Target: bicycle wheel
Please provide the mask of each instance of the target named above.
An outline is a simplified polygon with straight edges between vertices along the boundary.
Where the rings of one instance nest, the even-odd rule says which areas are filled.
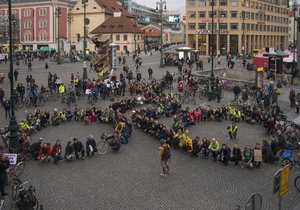
[[[24,160],[28,161],[32,159],[32,157],[31,153],[24,153],[21,155]]]
[[[103,140],[101,140],[101,141],[97,143],[97,147],[98,153],[102,155],[106,153],[107,153],[108,149],[108,145],[109,146],[107,141]]]
[[[32,107],[32,104],[30,99],[28,98],[26,98],[24,103],[25,103],[26,108],[28,108]]]
[[[13,203],[12,207],[14,207],[14,205],[18,198],[18,187],[22,184],[20,180],[18,179],[14,179],[13,182],[12,189],[11,194],[12,192],[12,205]]]
[[[294,180],[294,185],[298,192],[300,192],[300,176],[297,176]]]
[[[18,103],[17,104],[17,108],[23,108],[24,106],[24,102],[23,101],[19,99]]]
[[[37,100],[37,104],[39,107],[44,105],[45,103],[45,101],[43,99],[39,98]]]
[[[15,178],[16,176],[17,178],[23,174],[25,167],[25,163],[24,162],[20,162],[15,166],[13,174]]]
[[[282,166],[287,166],[285,165],[291,164],[292,166],[292,160],[288,158],[284,158],[283,160],[282,158],[281,165]]]

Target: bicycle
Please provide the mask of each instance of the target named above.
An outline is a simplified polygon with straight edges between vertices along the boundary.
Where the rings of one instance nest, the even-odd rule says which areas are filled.
[[[300,162],[297,160],[293,159],[293,154],[292,149],[287,149],[283,150],[283,151],[281,155],[283,158],[281,162],[281,166],[285,166],[289,164],[292,166],[290,167],[294,167],[299,168],[300,166]]]
[[[100,135],[101,140],[97,143],[97,147],[98,153],[102,155],[107,153],[108,149],[109,146],[111,142],[110,140],[113,139],[114,135],[113,137],[113,134],[108,134],[102,133],[101,137]]]
[[[18,179],[14,179],[14,182],[12,188],[12,201],[11,208],[18,208],[18,206],[30,206],[31,208],[32,209],[37,210],[41,210],[44,208],[42,207],[44,206],[40,205],[35,193],[35,188],[32,186],[24,187],[30,182],[26,181],[23,183]]]
[[[300,174],[296,176],[294,180],[294,185],[298,192],[300,193]]]
[[[28,151],[28,147],[22,147],[22,146],[16,149],[13,149],[12,153],[17,153],[18,155],[18,159],[19,157],[21,161],[28,161],[32,159],[32,154]]]
[[[15,165],[10,167],[8,173],[7,171],[8,181],[7,179],[8,184],[11,183],[12,180],[17,178],[21,176],[23,173],[25,169],[25,162],[21,161],[19,162]]]
[[[27,108],[31,108],[32,106],[36,106],[40,107],[44,105],[45,103],[45,102],[42,97],[43,96],[38,96],[36,100],[36,103],[34,103],[34,99],[30,97],[26,97],[24,101],[24,103],[26,107]]]

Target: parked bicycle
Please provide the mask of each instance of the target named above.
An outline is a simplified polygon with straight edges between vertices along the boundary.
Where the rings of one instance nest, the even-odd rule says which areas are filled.
[[[8,178],[7,182],[10,183],[11,183],[12,180],[20,177],[23,173],[25,169],[25,162],[21,161],[19,162],[15,165],[11,165],[9,169],[8,169],[9,171],[7,173]]]
[[[300,193],[300,174],[296,176],[294,180],[294,185],[298,192]]]
[[[108,149],[112,139],[114,138],[113,134],[108,134],[102,133],[101,137],[100,135],[101,140],[97,143],[97,147],[98,153],[102,155],[107,153]]]
[[[19,179],[14,179],[13,185],[12,188],[12,201],[11,208],[25,209],[24,208],[24,207],[28,207],[28,209],[39,210],[43,210],[43,206],[41,205],[40,204],[35,193],[35,188],[32,186],[28,186],[29,181],[25,181],[23,184]]]

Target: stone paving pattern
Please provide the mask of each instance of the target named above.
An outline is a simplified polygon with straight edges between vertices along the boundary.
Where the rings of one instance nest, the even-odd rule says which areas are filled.
[[[62,161],[57,165],[32,161],[26,163],[26,170],[21,180],[29,180],[30,184],[36,187],[38,197],[46,210],[62,210],[137,209],[168,209],[233,210],[237,204],[243,206],[247,199],[255,192],[261,193],[263,197],[263,210],[272,210],[277,209],[278,201],[277,195],[273,195],[273,175],[279,168],[279,164],[262,164],[261,169],[250,170],[234,167],[232,163],[227,167],[201,157],[192,159],[187,153],[172,150],[171,169],[171,176],[167,179],[160,177],[160,168],[158,150],[159,142],[135,128],[127,146],[122,146],[119,153],[108,153],[102,156],[98,154],[91,158],[69,162]],[[210,138],[215,137],[222,143],[226,143],[231,146],[236,142],[242,147],[249,143],[252,147],[257,142],[262,143],[262,139],[267,137],[262,126],[239,123],[239,131],[237,140],[228,140],[226,129],[228,121],[220,123],[212,122],[200,123],[189,128],[191,137],[197,136]],[[45,141],[53,143],[60,138],[64,147],[73,135],[85,142],[87,136],[93,134],[98,140],[101,132],[112,132],[112,126],[96,123],[90,126],[84,126],[81,122],[66,122],[58,127],[49,127],[40,131],[32,136],[32,141],[36,141],[41,136]],[[147,69],[150,65],[154,72],[153,77],[160,79],[167,69],[172,72],[178,71],[175,67],[158,68],[159,62],[158,54],[151,56],[143,56],[144,60],[142,70],[143,76],[147,77]],[[82,63],[56,65],[56,64],[49,62],[49,71],[57,74],[65,81],[69,81],[71,72],[82,72]],[[283,200],[284,210],[290,210],[300,201],[300,197],[290,182],[290,190]],[[33,71],[30,72],[39,84],[47,84],[47,72],[43,70],[44,63],[36,61],[33,65]],[[286,88],[279,98],[279,102],[292,119],[297,117],[288,106],[288,93],[290,88]],[[65,107],[58,102],[49,102],[40,110],[52,110],[56,108],[60,109]],[[24,82],[28,70],[23,67],[20,71],[19,80]],[[2,108],[0,114],[0,126],[8,125]],[[233,94],[225,91],[225,97],[222,103],[227,103],[232,100]],[[172,126],[172,118],[163,118],[158,120],[166,125]],[[25,107],[16,112],[18,120],[22,119],[25,112]],[[9,84],[6,77],[4,84],[0,84],[0,87],[5,89],[7,95]],[[99,101],[96,106],[106,107],[111,103],[108,101]],[[8,73],[8,64],[0,64],[0,71]],[[81,106],[86,107],[86,99],[84,98],[77,103]],[[87,73],[91,76],[97,77],[96,73]],[[222,106],[212,101],[212,106]],[[293,168],[291,179],[296,175]],[[205,63],[205,69],[209,69],[209,64]],[[299,91],[299,86],[293,86],[297,91]],[[207,103],[207,101],[198,101],[198,103]],[[35,110],[33,108],[27,111],[31,112]],[[10,203],[7,198],[5,203]]]

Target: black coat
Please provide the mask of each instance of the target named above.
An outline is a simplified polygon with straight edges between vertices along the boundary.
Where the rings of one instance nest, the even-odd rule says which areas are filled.
[[[5,182],[7,180],[7,176],[6,169],[8,169],[10,165],[8,160],[0,160],[0,182]]]

